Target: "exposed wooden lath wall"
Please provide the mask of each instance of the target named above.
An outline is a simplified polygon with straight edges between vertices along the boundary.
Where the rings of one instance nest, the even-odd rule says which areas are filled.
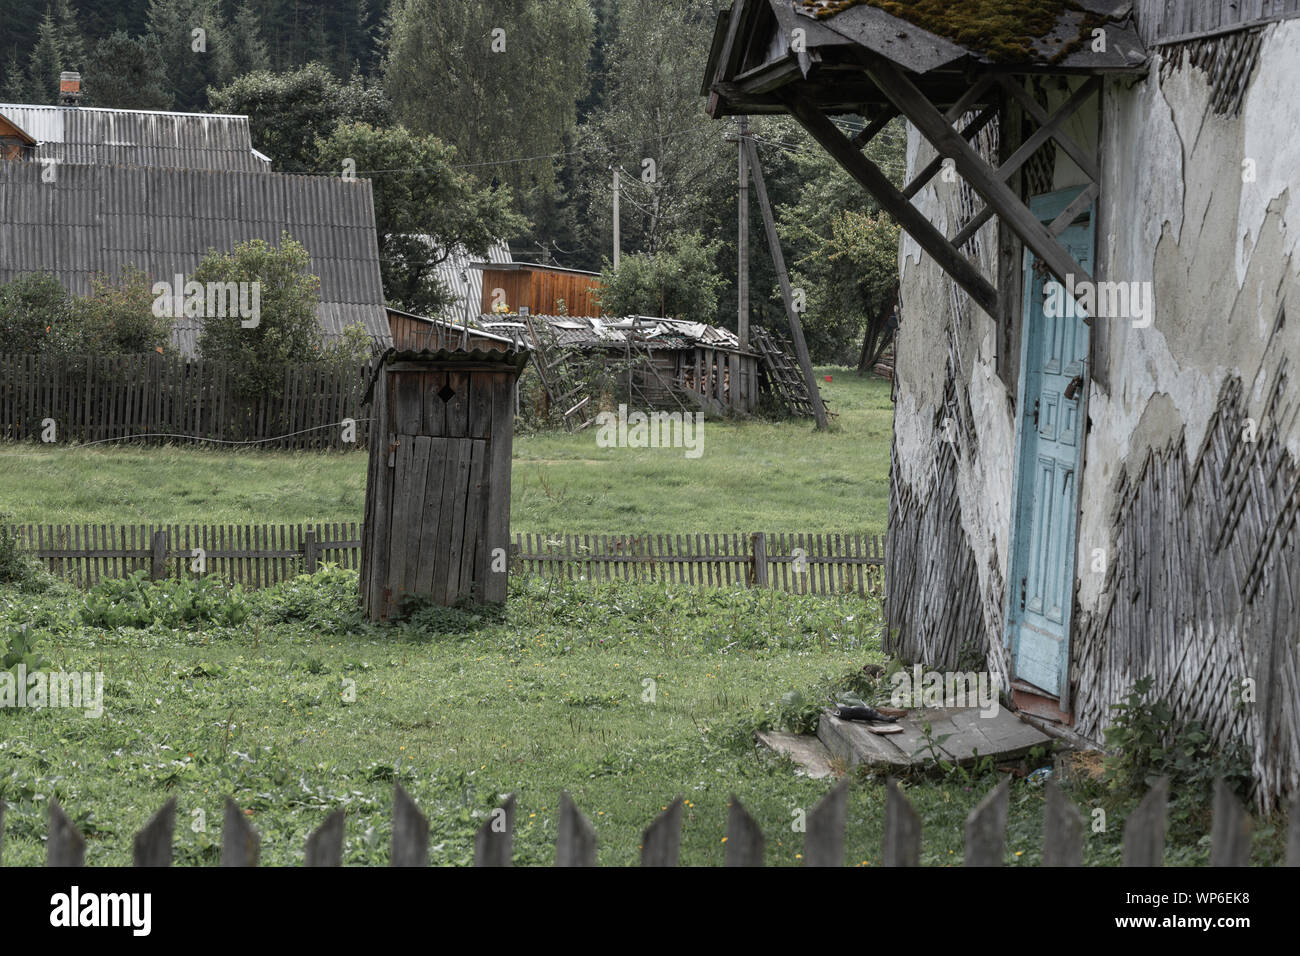
[[[1221,34],[1281,19],[1300,16],[1300,0],[1138,0],[1135,7],[1139,35],[1148,47]]]
[[[906,485],[898,476],[898,448],[896,438],[891,449],[890,511],[886,541],[886,652],[941,670],[955,670],[964,657],[980,656],[1003,688],[1009,686],[1009,667],[1001,642],[991,647],[987,635],[1002,633],[1004,581],[996,566],[989,568],[989,593],[983,596],[975,556],[962,523],[958,475],[961,455],[977,454],[971,410],[963,388],[960,401],[954,375],[956,355],[950,333],[950,350],[943,406],[936,410],[933,433],[938,436],[933,481],[928,489],[918,490]]]
[[[1137,474],[1122,486],[1102,611],[1081,618],[1072,647],[1071,677],[1077,730],[1095,738],[1110,720],[1109,706],[1125,695],[1137,679],[1150,675],[1156,680],[1153,692],[1171,702],[1177,718],[1201,720],[1221,746],[1240,741],[1252,757],[1258,803],[1266,811],[1300,789],[1300,535],[1300,475],[1284,446],[1271,437],[1297,414],[1295,402],[1282,407],[1287,378],[1285,362],[1275,375],[1256,442],[1245,440],[1247,409],[1240,380],[1227,382],[1203,447],[1189,468],[1183,440],[1149,455]],[[1255,703],[1241,704],[1243,678],[1255,680]]]
[[[1252,29],[1223,35],[1212,38],[1186,41],[1164,48],[1161,69],[1162,79],[1190,64],[1206,74],[1212,89],[1210,106],[1215,114],[1234,115],[1239,112],[1259,58],[1263,27]]]

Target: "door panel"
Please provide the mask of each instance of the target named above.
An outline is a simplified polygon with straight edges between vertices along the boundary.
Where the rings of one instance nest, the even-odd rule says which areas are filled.
[[[1032,254],[1026,250],[1017,439],[1009,607],[1007,627],[1015,677],[1057,697],[1065,685],[1074,584],[1078,499],[1077,476],[1081,460],[1081,406],[1087,386],[1088,328],[1078,307],[1061,315],[1048,315],[1045,309],[1046,281]],[[1083,268],[1092,270],[1093,238],[1091,212],[1083,222],[1076,221],[1059,237]],[[1079,193],[1076,189],[1032,199],[1030,208],[1047,223]],[[1077,377],[1081,380],[1069,398],[1070,384]]]

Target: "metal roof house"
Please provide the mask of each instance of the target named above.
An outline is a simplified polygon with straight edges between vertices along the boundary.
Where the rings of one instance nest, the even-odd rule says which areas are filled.
[[[360,323],[380,348],[391,344],[378,256],[370,181],[270,173],[267,159],[252,148],[247,117],[0,104],[0,282],[34,271],[55,274],[72,293],[90,294],[92,274],[117,275],[124,266],[135,266],[157,281],[191,273],[210,250],[228,251],[240,242],[258,238],[277,244],[285,231],[302,244],[311,256],[310,270],[321,280],[318,320],[327,338]],[[172,338],[183,354],[196,355],[199,319],[179,319]]]
[[[1253,767],[1256,800],[1265,810],[1300,792],[1300,401],[1293,375],[1300,358],[1300,236],[1288,208],[1300,194],[1300,4],[1297,0],[1044,2],[1035,22],[974,16],[975,4],[927,5],[897,0],[736,0],[718,21],[703,87],[712,115],[791,115],[903,228],[886,578],[887,649],[906,659],[950,671],[971,654],[981,657],[1015,707],[1057,730],[1100,742],[1120,700],[1145,676],[1179,719],[1203,722],[1219,750],[1240,745]],[[861,147],[899,116],[908,127],[907,185],[892,183]]]
[[[181,113],[68,106],[0,104],[0,116],[23,129],[34,141],[29,158],[35,161],[100,165],[125,165],[261,172],[269,171],[270,160],[252,148],[248,116]]]

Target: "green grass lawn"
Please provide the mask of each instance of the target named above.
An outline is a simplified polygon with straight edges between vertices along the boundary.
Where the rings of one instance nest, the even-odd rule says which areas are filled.
[[[702,457],[688,460],[680,449],[598,448],[594,428],[577,434],[547,433],[516,436],[514,447],[512,531],[557,533],[884,532],[887,514],[889,446],[892,423],[889,383],[875,377],[861,378],[848,369],[821,369],[824,396],[837,416],[829,433],[817,434],[809,421],[706,421]],[[295,453],[136,446],[48,447],[35,444],[0,445],[0,509],[21,523],[279,523],[361,521],[364,505],[365,455],[357,453]]]
[[[0,798],[7,803],[5,864],[40,865],[50,798],[57,798],[88,838],[88,865],[127,864],[134,833],[167,798],[177,798],[176,863],[193,865],[217,862],[223,797],[232,794],[261,834],[264,864],[298,865],[306,835],[336,809],[347,810],[345,863],[387,863],[393,781],[399,780],[430,818],[432,862],[463,865],[472,859],[473,834],[507,792],[518,795],[516,862],[541,865],[553,862],[558,796],[566,788],[595,825],[602,865],[634,865],[643,828],[678,794],[685,798],[683,864],[721,865],[729,797],[737,795],[764,829],[769,865],[798,865],[804,839],[793,822],[825,795],[834,780],[810,780],[754,742],[755,729],[804,726],[828,692],[848,689],[874,700],[882,685],[863,678],[862,665],[881,662],[878,605],[852,598],[830,599],[770,592],[516,581],[506,608],[477,617],[466,611],[426,607],[401,626],[375,628],[358,619],[354,574],[330,569],[247,597],[249,617],[231,626],[142,620],[124,627],[120,616],[138,603],[118,585],[109,603],[56,583],[40,594],[0,588],[0,640],[25,623],[47,670],[103,671],[105,712],[98,720],[68,709],[0,710]],[[960,864],[965,816],[1003,776],[990,767],[977,771],[933,769],[904,781],[923,822],[923,863]],[[853,865],[882,863],[883,782],[859,774],[848,802],[846,861]],[[1044,795],[1041,785],[1013,780],[1005,861],[1015,866],[1039,862]],[[1086,812],[1105,808],[1108,828],[1088,835],[1087,862],[1117,864],[1123,821],[1137,801],[1094,787],[1068,790]],[[1190,800],[1173,812],[1168,863],[1204,862],[1208,858],[1206,801]],[[1273,863],[1283,854],[1280,828],[1259,827],[1255,857]],[[1040,755],[1022,769],[1051,763]]]

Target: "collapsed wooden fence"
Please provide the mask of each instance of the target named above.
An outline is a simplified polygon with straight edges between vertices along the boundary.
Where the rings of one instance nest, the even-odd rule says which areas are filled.
[[[245,399],[238,396],[231,363],[150,353],[139,355],[97,356],[67,355],[0,355],[0,439],[90,443],[126,440],[171,442],[208,441],[282,449],[364,449],[366,433],[362,403],[367,363],[305,362],[284,367],[280,397]],[[340,425],[346,418],[356,422],[355,431]]]
[[[884,536],[864,534],[776,534],[759,532],[730,534],[577,535],[515,534],[511,550],[511,572],[574,580],[604,581],[621,580],[656,581],[702,586],[762,587],[796,593],[868,595],[883,592]],[[362,545],[360,525],[354,523],[271,525],[111,525],[97,524],[12,526],[19,548],[41,561],[51,573],[83,586],[146,569],[154,579],[202,572],[251,587],[268,586],[317,569],[322,561],[358,570]]]
[[[802,858],[804,866],[843,866],[849,779],[843,779],[807,814]],[[1162,778],[1124,822],[1122,863],[1126,867],[1158,866],[1163,863],[1169,783]],[[965,823],[965,866],[998,866],[1004,863],[1010,789],[1007,777],[968,814]],[[1041,860],[1043,866],[1082,866],[1086,824],[1080,811],[1052,781],[1047,782]],[[1229,787],[1220,779],[1214,788],[1210,866],[1250,866],[1252,821]],[[886,782],[882,863],[887,867],[918,866],[921,861],[921,819],[894,779]],[[430,823],[399,783],[394,786],[390,866],[428,866]],[[555,862],[556,866],[595,866],[597,859],[597,835],[591,822],[564,791],[560,800]],[[474,866],[512,866],[516,799],[512,793],[480,826],[474,840]],[[138,868],[171,866],[177,801],[173,796],[133,837],[133,862]],[[761,828],[733,795],[729,805],[724,863],[729,867],[764,865],[766,844]],[[642,866],[678,866],[684,801],[679,797],[644,830],[640,845]],[[220,858],[221,866],[257,866],[260,852],[260,836],[232,798],[225,799]],[[85,840],[55,799],[50,800],[46,866],[85,866]],[[343,858],[345,811],[337,809],[305,841],[303,866],[341,866]],[[1300,867],[1300,802],[1291,807],[1287,865]],[[0,802],[0,851],[2,855],[4,806]]]

